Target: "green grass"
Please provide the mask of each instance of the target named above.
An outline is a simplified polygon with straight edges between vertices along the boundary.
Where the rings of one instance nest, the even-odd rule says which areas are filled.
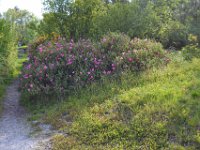
[[[22,46],[16,48],[18,49],[27,49],[29,47],[26,45]]]
[[[68,136],[60,135],[54,136],[53,141],[53,146],[54,150],[79,149],[99,150],[140,149],[151,149],[155,150],[159,149],[174,150],[193,150],[200,149],[200,66],[200,59],[195,59],[191,62],[182,61],[181,56],[174,59],[174,61],[164,68],[149,70],[140,74],[133,74],[129,73],[125,74],[119,80],[109,79],[105,79],[101,82],[92,84],[86,88],[73,93],[64,101],[54,105],[50,100],[45,106],[38,103],[34,105],[29,102],[29,109],[35,114],[31,119],[43,118],[47,123],[51,123],[56,128],[63,131]]]
[[[15,67],[16,65],[15,69],[16,68],[14,72],[13,71],[13,76],[14,78],[19,77],[17,76],[21,73],[22,67],[24,62],[26,62],[28,58],[27,55],[28,54],[24,54],[20,59],[19,57],[15,63]]]

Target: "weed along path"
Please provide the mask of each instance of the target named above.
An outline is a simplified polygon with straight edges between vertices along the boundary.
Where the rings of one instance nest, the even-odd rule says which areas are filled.
[[[44,137],[34,135],[30,134],[33,133],[35,129],[34,128],[27,120],[28,115],[23,107],[19,105],[20,94],[17,89],[18,89],[18,81],[14,81],[7,89],[6,94],[4,101],[4,109],[0,117],[0,150],[46,150],[48,149],[43,142]]]

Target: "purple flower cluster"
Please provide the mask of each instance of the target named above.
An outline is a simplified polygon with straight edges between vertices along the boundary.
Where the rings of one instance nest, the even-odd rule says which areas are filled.
[[[110,76],[114,74],[119,74],[124,71],[128,69],[133,69],[133,71],[140,69],[143,67],[147,66],[148,63],[153,60],[160,60],[156,62],[162,61],[165,56],[165,52],[162,48],[158,43],[147,40],[147,42],[143,40],[137,39],[134,41],[129,41],[129,46],[122,50],[118,49],[125,46],[123,42],[122,45],[120,45],[114,41],[120,41],[110,37],[105,36],[99,43],[94,43],[89,40],[81,40],[76,43],[72,40],[68,43],[61,39],[60,39],[55,42],[50,42],[39,45],[36,50],[32,50],[29,56],[29,60],[24,67],[22,71],[21,82],[21,90],[28,93],[33,95],[57,93],[60,94],[70,90],[71,89],[84,86],[84,85],[100,79],[104,76]],[[116,47],[116,53],[113,47]]]

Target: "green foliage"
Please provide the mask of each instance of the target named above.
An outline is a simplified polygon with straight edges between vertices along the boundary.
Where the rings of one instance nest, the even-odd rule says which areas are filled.
[[[57,20],[59,19],[54,16],[54,13],[45,13],[44,15],[43,13],[43,18],[40,22],[38,26],[36,27],[36,31],[38,32],[40,36],[46,36],[52,34],[53,32],[58,33],[60,33],[62,36],[64,33],[62,35],[60,32],[61,28],[60,30],[59,25],[60,21]],[[62,27],[62,32],[66,31],[63,28]],[[66,34],[65,36],[67,36]]]
[[[140,7],[140,4],[137,2],[133,2],[131,3],[123,4],[119,3],[111,4],[113,5],[108,5],[108,10],[107,8],[106,14],[98,16],[96,18],[95,22],[99,32],[106,33],[107,31],[111,31],[114,32],[119,31],[127,34],[131,37],[138,37],[140,38],[151,37],[156,33],[159,28],[159,19],[155,12],[154,13],[153,8],[150,3],[143,7]]]
[[[17,59],[16,39],[15,25],[11,24],[5,20],[4,19],[0,19],[0,54],[0,76],[2,76],[6,77],[10,75],[15,71],[15,63]]]
[[[46,29],[47,33],[54,31],[52,32],[59,32],[59,34],[63,37],[68,38],[72,38],[77,41],[81,38],[87,38],[90,36],[94,36],[92,37],[99,36],[95,34],[96,32],[93,28],[93,19],[94,19],[96,15],[101,14],[101,13],[104,8],[103,2],[100,0],[77,0],[73,2],[74,1],[68,0],[60,0],[56,1],[52,0],[46,0],[45,3],[46,9],[50,11],[50,13],[44,15],[44,19],[42,22],[42,28]],[[52,23],[52,25],[49,29],[49,23]]]
[[[126,34],[118,33],[111,32],[107,34],[102,37],[100,41],[100,45],[102,49],[102,50],[105,54],[108,53],[110,53],[107,55],[115,55],[111,57],[115,57],[117,56],[123,52],[127,51],[130,47],[130,40],[129,36],[125,35]]]
[[[19,43],[20,42],[24,45],[29,43],[31,41],[37,36],[36,29],[35,29],[38,23],[38,21],[36,17],[32,14],[26,10],[20,10],[20,9],[16,7],[13,9],[9,9],[3,14],[3,18],[8,21],[12,24],[15,24],[15,30],[17,35],[17,39]]]
[[[66,1],[62,0],[56,1],[48,0],[44,2],[49,13],[46,13],[42,22],[41,23],[41,34],[49,34],[54,31],[64,37],[68,38],[72,38],[76,41],[80,38],[89,38],[95,40],[97,40],[109,31],[112,32],[121,32],[127,34],[132,38],[134,37],[145,38],[151,38],[158,39],[166,48],[171,46],[179,48],[186,45],[188,41],[187,40],[188,34],[192,33],[199,36],[198,29],[198,19],[199,13],[197,10],[196,12],[191,9],[192,2],[186,1],[182,1],[178,0],[174,1],[159,0],[153,1],[145,0],[141,1],[135,0],[130,2],[124,1],[102,1],[100,0],[96,1],[92,0],[80,1]],[[185,14],[185,8],[190,12],[188,17]],[[199,5],[198,1],[195,7],[195,11]],[[51,25],[49,28],[49,23]]]
[[[184,56],[186,60],[192,60],[192,58],[200,58],[200,47],[199,49],[198,45],[188,45],[184,47],[183,46],[182,51]]]
[[[158,34],[158,36],[160,40],[166,48],[167,47],[172,47],[170,46],[174,47],[179,48],[187,44],[188,40],[187,42],[188,36],[188,29],[184,25],[177,21],[171,21],[169,22],[165,25],[163,25]]]
[[[129,149],[199,149],[199,132],[200,112],[199,91],[200,87],[199,74],[200,72],[199,67],[200,59],[195,59],[191,62],[181,61],[169,64],[166,68],[151,70],[138,74],[127,73],[122,75],[120,79],[115,80],[106,79],[98,83],[94,83],[82,89],[72,93],[64,102],[46,107],[36,109],[36,105],[30,104],[34,111],[45,110],[45,114],[39,114],[45,118],[46,122],[50,123],[61,130],[69,136],[57,135],[53,138],[53,147],[55,150],[76,149]]]
[[[142,40],[137,38],[135,38],[130,42],[130,46],[129,51],[122,53],[121,57],[117,59],[122,59],[118,62],[122,63],[123,68],[129,67],[129,70],[143,70],[148,68],[157,67],[161,65],[159,64],[167,64],[170,60],[167,56],[167,52],[163,50],[162,44],[158,43],[155,41],[146,39]],[[127,63],[124,63],[125,62]],[[124,64],[126,65],[123,65]]]
[[[121,32],[127,34],[132,38],[136,37],[143,38],[152,38],[157,39],[166,47],[172,46],[177,48],[181,48],[187,44],[187,37],[189,33],[197,35],[200,40],[198,31],[199,27],[198,19],[199,21],[199,12],[198,8],[200,4],[197,0],[192,1],[184,0],[144,0],[140,1],[138,0],[134,0],[130,2],[126,1],[88,0],[78,0],[74,1],[68,0],[60,0],[56,1],[52,0],[45,0],[45,6],[48,11],[44,16],[44,18],[40,25],[41,29],[40,28],[41,34],[48,34],[52,32],[58,33],[63,37],[68,38],[66,39],[72,38],[76,41],[80,38],[89,38],[95,40],[99,40],[100,37],[108,32]]]

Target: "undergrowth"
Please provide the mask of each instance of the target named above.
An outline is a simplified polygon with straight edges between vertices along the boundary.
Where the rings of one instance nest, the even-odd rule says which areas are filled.
[[[140,74],[124,73],[120,79],[103,79],[71,94],[63,102],[59,103],[49,100],[49,104],[43,105],[37,99],[27,102],[23,100],[29,109],[35,114],[31,119],[43,118],[48,123],[52,124],[55,128],[60,130],[66,134],[54,136],[52,141],[54,150],[78,149],[96,149],[101,150],[110,149],[151,149],[155,150],[160,149],[175,149],[180,150],[189,149],[193,150],[200,149],[200,69],[199,67],[200,59],[193,59],[191,62],[183,61],[181,57],[172,59],[175,60],[164,68],[148,70]]]

